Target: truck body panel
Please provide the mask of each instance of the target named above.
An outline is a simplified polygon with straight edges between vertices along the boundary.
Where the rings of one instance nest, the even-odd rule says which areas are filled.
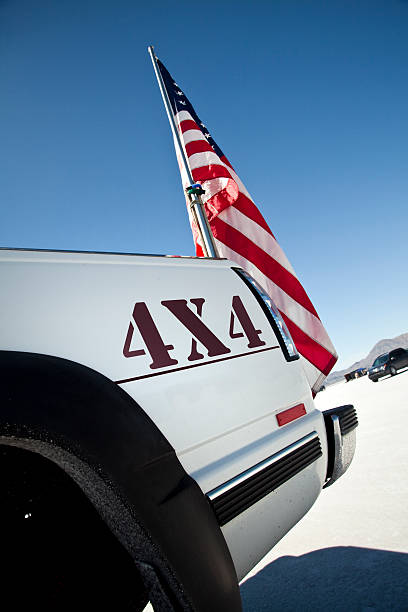
[[[234,479],[252,479],[251,472],[264,461],[274,462],[279,453],[312,433],[317,439],[321,453],[276,488],[241,510],[221,526],[239,577],[243,577],[266,553],[311,507],[325,484],[328,452],[323,415],[315,409],[301,360],[287,361],[276,334],[257,300],[227,260],[81,253],[4,250],[0,252],[2,285],[1,332],[3,350],[30,352],[64,358],[96,370],[118,385],[140,405],[171,444],[184,468],[206,495],[222,486],[234,487]],[[281,426],[276,415],[296,406],[302,406],[302,416]]]

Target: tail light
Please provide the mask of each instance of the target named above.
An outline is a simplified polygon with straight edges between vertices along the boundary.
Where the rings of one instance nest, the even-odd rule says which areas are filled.
[[[243,280],[255,297],[261,306],[273,329],[285,356],[288,361],[299,359],[299,354],[288,329],[279,311],[270,296],[254,278],[247,272],[240,268],[232,268]]]

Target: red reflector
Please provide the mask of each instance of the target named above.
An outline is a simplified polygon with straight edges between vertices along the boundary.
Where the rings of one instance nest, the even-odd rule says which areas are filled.
[[[276,416],[279,426],[282,426],[306,414],[306,410],[304,404],[300,404],[277,414]]]

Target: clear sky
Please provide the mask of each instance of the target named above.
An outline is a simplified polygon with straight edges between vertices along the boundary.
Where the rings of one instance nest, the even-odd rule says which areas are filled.
[[[246,0],[168,1],[142,2],[127,0],[0,0],[0,246],[191,255],[194,251],[170,130],[147,50],[150,43],[189,98],[248,189],[289,258],[316,307],[340,355],[337,370],[366,355],[377,340],[407,332],[408,194],[408,2],[401,0]]]

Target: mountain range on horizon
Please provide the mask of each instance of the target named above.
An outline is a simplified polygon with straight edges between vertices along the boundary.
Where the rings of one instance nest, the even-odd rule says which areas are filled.
[[[367,368],[371,366],[376,357],[393,349],[400,347],[408,349],[408,332],[399,335],[391,339],[383,339],[377,342],[366,357],[354,363],[349,367],[341,370],[335,371],[329,374],[324,383],[329,385],[337,382],[344,377],[345,374],[359,368]]]

